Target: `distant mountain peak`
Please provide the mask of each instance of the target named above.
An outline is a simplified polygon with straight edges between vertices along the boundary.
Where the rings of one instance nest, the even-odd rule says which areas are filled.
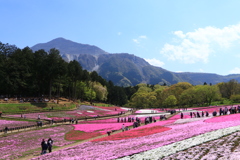
[[[97,47],[93,45],[83,44],[71,41],[61,37],[57,38],[45,43],[41,43],[37,44],[30,48],[34,51],[38,51],[37,50],[43,49],[48,52],[51,48],[55,48],[59,50],[61,55],[66,54],[74,54],[72,55],[79,54],[87,54],[94,55],[107,54],[107,52],[106,52],[98,47]]]

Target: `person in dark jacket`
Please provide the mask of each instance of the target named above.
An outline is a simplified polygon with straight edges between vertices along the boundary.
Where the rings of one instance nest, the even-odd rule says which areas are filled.
[[[48,148],[47,142],[43,139],[41,143],[42,151],[41,155],[42,153],[42,155],[45,154]]]
[[[50,137],[47,142],[49,154],[50,152],[51,154],[52,150],[53,141]]]
[[[183,113],[181,111],[181,119],[183,119]]]
[[[7,125],[4,130],[5,134],[7,133],[9,129],[8,129]]]

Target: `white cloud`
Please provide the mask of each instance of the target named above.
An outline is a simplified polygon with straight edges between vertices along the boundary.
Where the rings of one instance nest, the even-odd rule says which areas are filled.
[[[148,63],[154,66],[161,67],[164,65],[164,62],[161,62],[161,61],[154,58],[152,59],[145,59]]]
[[[133,41],[134,42],[138,44],[144,39],[147,39],[147,36],[143,35],[142,35],[137,38],[132,39]]]
[[[180,38],[185,38],[186,37],[183,33],[182,31],[175,31],[174,34]]]
[[[240,68],[236,67],[228,72],[231,74],[240,74]]]
[[[184,34],[182,31],[176,31],[172,33],[178,38],[177,44],[170,44],[166,43],[162,49],[161,54],[165,55],[170,60],[177,60],[181,61],[185,63],[195,63],[199,61],[206,63],[208,62],[208,59],[211,54],[216,53],[217,50],[222,48],[226,49],[231,47],[233,46],[238,42],[240,42],[240,24],[236,24],[238,25],[232,25],[221,29],[219,28],[209,26],[204,28],[199,28],[193,32],[188,32]]]
[[[139,38],[144,39],[148,38],[146,37],[148,36],[142,35],[140,36],[139,37]]]
[[[134,42],[138,44],[140,43],[138,39],[133,39],[133,43]]]

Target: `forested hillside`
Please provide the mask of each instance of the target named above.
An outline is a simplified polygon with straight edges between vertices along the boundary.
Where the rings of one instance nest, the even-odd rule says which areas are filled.
[[[107,81],[100,76],[95,71],[91,72],[82,69],[81,65],[75,60],[67,62],[60,56],[60,52],[56,49],[50,49],[49,52],[42,50],[33,51],[28,47],[20,49],[13,45],[5,44],[0,43],[0,94],[3,97],[46,97],[50,98],[63,96],[75,101],[76,99],[92,101],[101,101],[118,105],[122,105],[127,103],[127,97],[123,88],[114,85],[111,81]]]

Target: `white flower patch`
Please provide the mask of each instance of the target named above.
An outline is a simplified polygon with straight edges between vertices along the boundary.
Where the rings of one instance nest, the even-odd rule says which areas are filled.
[[[150,117],[150,116],[154,117],[162,115],[170,115],[170,113],[161,113],[157,114],[147,114],[141,115],[137,115],[134,117],[140,117],[138,118],[145,117]]]
[[[81,112],[77,112],[77,114],[83,114]]]
[[[138,110],[139,113],[157,113],[157,111],[155,110],[145,109],[141,109],[143,110]]]
[[[189,109],[185,110],[181,109],[176,109],[176,111],[185,112],[197,112],[197,110]]]
[[[119,107],[122,109],[126,110],[130,110],[132,108]]]
[[[94,113],[94,111],[88,111],[86,112],[93,113]]]
[[[197,110],[188,109],[190,110],[181,110],[179,111],[185,113],[196,112],[201,112]],[[180,110],[175,110],[178,111]]]
[[[117,159],[120,160],[137,160],[141,159],[141,160],[145,159],[158,160],[162,158],[183,150],[187,149],[191,147],[199,145],[206,142],[221,138],[222,137],[238,131],[240,131],[240,126],[235,126],[233,127],[232,127],[221,129],[203,134],[193,137],[177,142],[154,149],[139,153],[131,156],[127,156],[122,158]]]
[[[186,123],[202,120],[205,120],[213,117],[211,116],[212,117],[208,117],[194,118],[180,119],[177,120],[173,123],[177,124]]]

